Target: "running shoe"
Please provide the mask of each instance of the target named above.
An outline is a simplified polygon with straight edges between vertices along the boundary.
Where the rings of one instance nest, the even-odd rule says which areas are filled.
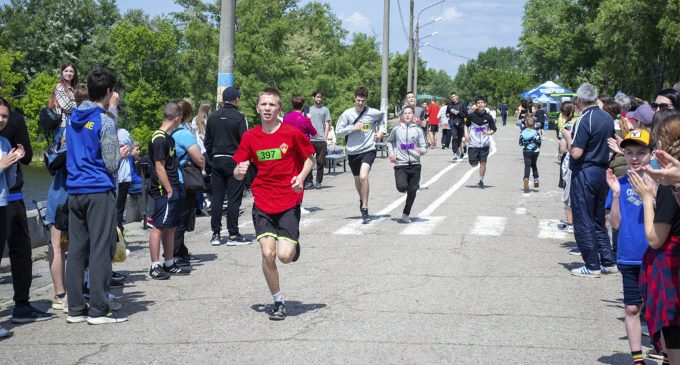
[[[170,275],[169,273],[165,272],[161,266],[162,265],[156,265],[151,268],[149,272],[149,276],[153,279],[158,280],[165,280],[169,279]]]
[[[457,157],[454,153],[453,157],[453,161],[456,162],[458,159],[458,155]]]
[[[126,317],[120,317],[116,316],[113,312],[110,312],[106,314],[106,315],[98,317],[88,317],[87,322],[88,324],[93,325],[109,324],[116,323],[124,322],[128,320]]]
[[[67,323],[79,323],[86,322],[88,318],[86,315],[74,316],[67,315],[66,319]]]
[[[526,177],[523,181],[523,185],[524,193],[529,193],[529,181]]]
[[[601,266],[601,270],[600,270],[602,274],[615,274],[619,272],[619,271],[616,265],[611,265],[613,266]]]
[[[60,298],[56,295],[55,295],[52,301],[52,308],[56,310],[63,310],[65,306],[66,308],[67,306],[67,298],[65,294],[62,298]]]
[[[221,244],[221,240],[220,233],[218,232],[213,232],[212,237],[210,241],[210,244],[214,246],[218,246]]]
[[[371,218],[368,212],[368,208],[361,208],[361,214],[364,225],[365,224],[369,223],[371,220]]]
[[[594,278],[596,278],[600,277],[600,271],[592,271],[586,267],[585,266],[571,270],[571,274],[575,276]]]
[[[304,184],[304,190],[312,190],[310,189],[314,188],[314,184],[311,182],[309,182]]]
[[[174,258],[174,262],[177,266],[182,267],[186,267],[190,266],[190,262],[187,260],[182,259],[184,258]]]
[[[300,207],[300,211],[302,215],[307,215],[311,213],[312,212],[308,210],[303,207]]]
[[[576,256],[581,256],[581,252],[579,248],[574,248],[568,252],[570,253],[568,254]]]
[[[173,262],[173,265],[167,267],[164,263],[163,266],[163,270],[167,273],[174,275],[186,275],[190,274],[191,270],[189,267],[181,267],[177,265],[177,264]]]
[[[278,301],[274,303],[272,310],[269,315],[269,319],[272,320],[278,321],[279,320],[284,320],[286,316],[286,310],[285,303],[281,301]]]
[[[315,190],[316,189],[320,189],[321,188],[321,184],[320,182],[316,182],[314,185]]]
[[[301,247],[300,246],[300,242],[298,241],[296,245],[296,251],[294,257],[292,258],[292,262],[297,262],[300,256]]]
[[[403,213],[402,217],[397,220],[398,223],[406,224],[411,223],[411,222],[408,215],[404,214]]]
[[[540,187],[539,180],[537,177],[535,180],[534,178],[534,188],[538,188]]]
[[[0,338],[3,338],[10,337],[12,334],[13,333],[9,331],[4,328],[5,327],[0,326]]]
[[[572,234],[574,233],[574,229],[573,225],[567,225],[564,230],[564,231],[568,233],[572,233]],[[579,253],[580,255],[580,252]]]
[[[480,189],[484,189],[484,184],[482,180],[480,180],[477,185],[478,188]]]
[[[662,353],[659,353],[654,350],[655,349],[651,349],[646,352],[646,357],[657,360],[664,360],[664,357]]]
[[[19,324],[36,322],[48,320],[54,318],[54,314],[44,312],[33,307],[29,305],[28,306],[16,307],[14,308],[12,317],[11,318],[11,322]]]
[[[234,235],[230,235],[228,238],[226,245],[229,246],[233,246],[248,245],[252,243],[252,240],[245,239],[242,235],[238,234]]]

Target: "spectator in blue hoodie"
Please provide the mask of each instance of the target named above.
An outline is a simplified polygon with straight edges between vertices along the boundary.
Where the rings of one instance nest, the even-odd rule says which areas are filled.
[[[7,220],[7,210],[9,190],[15,183],[17,166],[16,164],[24,155],[23,147],[20,145],[16,148],[12,148],[9,140],[4,137],[0,136],[0,220],[3,224],[0,224],[0,246],[4,247],[7,235],[7,225],[4,224]],[[0,97],[0,130],[4,129],[9,120],[10,112],[10,107],[8,102],[4,99]],[[0,338],[7,337],[12,334],[0,325]],[[2,249],[0,248],[0,258],[2,255]]]
[[[67,160],[67,186],[69,210],[69,252],[66,269],[66,285],[68,294],[68,311],[67,322],[72,323],[87,322],[92,325],[124,322],[127,318],[119,317],[110,310],[108,295],[112,270],[111,262],[116,250],[116,179],[114,175],[117,171],[120,154],[115,121],[105,113],[117,81],[115,76],[109,69],[101,68],[90,72],[87,79],[89,100],[85,101],[74,110],[66,126]],[[83,270],[89,266],[90,296],[89,307],[83,297]]]

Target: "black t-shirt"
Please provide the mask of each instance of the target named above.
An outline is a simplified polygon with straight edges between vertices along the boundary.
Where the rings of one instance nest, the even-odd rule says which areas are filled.
[[[157,130],[152,136],[148,149],[151,175],[150,186],[150,195],[153,197],[158,197],[167,193],[164,188],[158,177],[155,166],[155,161],[164,161],[164,165],[169,182],[173,186],[179,186],[178,165],[177,157],[175,151],[175,143],[173,138],[165,132],[161,130]]]
[[[656,199],[656,206],[654,223],[662,223],[671,224],[671,229],[669,235],[680,236],[680,208],[673,194],[672,187],[663,185],[658,188]]]
[[[540,109],[535,112],[536,122],[537,124],[541,124],[541,125],[545,122],[546,114],[544,110],[542,109]]]

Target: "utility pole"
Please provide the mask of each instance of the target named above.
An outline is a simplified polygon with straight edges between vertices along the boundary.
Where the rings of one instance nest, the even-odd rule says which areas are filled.
[[[420,28],[419,23],[416,23],[415,41],[414,54],[414,61],[413,80],[412,91],[417,99],[417,82],[418,78],[419,48],[420,41],[419,34],[419,30]]]
[[[230,86],[234,86],[234,66],[235,22],[236,0],[221,0],[220,25],[219,46],[218,67],[217,94],[216,98],[218,105],[222,100],[222,94],[223,90]]]
[[[386,121],[387,121],[388,111],[388,78],[389,56],[389,22],[390,4],[390,0],[384,0],[383,34],[382,49],[382,59],[381,82],[381,100],[380,109]]]
[[[410,0],[410,5],[409,28],[409,45],[408,64],[407,87],[407,91],[412,91],[413,59],[413,52],[414,42],[413,31],[414,9],[414,0]]]

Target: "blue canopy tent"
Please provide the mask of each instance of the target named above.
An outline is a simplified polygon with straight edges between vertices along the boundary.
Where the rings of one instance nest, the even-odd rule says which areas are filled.
[[[526,91],[520,94],[520,97],[527,99],[534,99],[539,98],[543,94],[550,96],[554,94],[572,94],[574,93],[570,90],[551,81],[546,81],[546,82],[532,89]]]

